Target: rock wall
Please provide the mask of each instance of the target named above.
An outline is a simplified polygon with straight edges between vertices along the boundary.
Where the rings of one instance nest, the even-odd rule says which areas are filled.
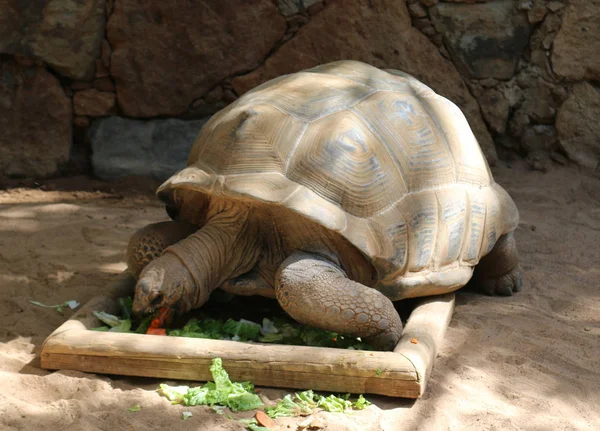
[[[166,2],[162,0],[49,0],[40,3],[27,0],[0,0],[0,176],[44,177],[93,169],[95,174],[106,178],[140,172],[162,178],[185,162],[185,155],[204,120],[251,88],[276,76],[339,59],[361,60],[382,67],[405,70],[459,105],[466,115],[490,163],[504,157],[525,156],[533,168],[545,170],[553,164],[572,161],[590,170],[600,170],[600,0],[205,0],[193,2]],[[156,160],[174,154],[167,164]]]

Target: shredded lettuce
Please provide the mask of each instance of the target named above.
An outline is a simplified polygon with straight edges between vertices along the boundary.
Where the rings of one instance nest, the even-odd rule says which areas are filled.
[[[278,401],[277,405],[273,407],[266,407],[265,412],[269,417],[273,418],[289,416],[297,416],[304,413],[310,413],[313,409],[318,407],[330,412],[336,412],[345,413],[351,410],[361,410],[372,404],[360,394],[356,401],[350,401],[350,394],[340,396],[330,395],[326,397],[315,394],[312,390],[308,390],[295,394],[293,399],[291,394],[286,395],[283,399]]]
[[[158,389],[159,394],[165,397],[174,404],[182,403],[184,395],[188,394],[189,386],[171,386],[164,384],[160,384]]]
[[[74,300],[67,301],[61,304],[53,305],[48,305],[41,303],[37,301],[30,300],[29,302],[35,305],[46,308],[54,308],[56,309],[58,313],[62,313],[63,309],[63,307],[69,307],[70,309],[74,309],[78,307],[80,303]]]
[[[261,327],[259,324],[243,319],[236,321],[232,319],[228,319],[223,326],[223,331],[228,334],[234,337],[238,337],[240,341],[257,340],[260,333]]]
[[[183,328],[171,330],[167,331],[168,335],[173,336],[180,336],[196,338],[219,339],[223,338],[224,334],[223,329],[223,324],[215,319],[204,319],[201,321],[192,317]]]
[[[132,324],[129,318],[125,319],[121,319],[114,315],[104,312],[93,311],[94,315],[101,321],[110,327],[107,331],[114,332],[130,332]]]
[[[372,403],[365,399],[363,395],[361,393],[358,398],[354,403],[353,401],[353,408],[357,410],[362,410],[371,405]]]
[[[128,407],[128,411],[133,412],[139,412],[141,410],[141,406],[138,404],[137,404],[133,406],[129,408]]]
[[[119,325],[122,323],[122,319],[120,319],[116,316],[102,311],[94,311],[93,314],[101,321],[107,325],[111,327],[114,327]]]
[[[159,393],[167,398],[173,403],[183,404],[187,406],[204,405],[219,405],[228,407],[233,411],[242,411],[251,410],[264,406],[259,396],[253,393],[254,386],[249,382],[235,383],[231,381],[226,371],[222,366],[222,362],[221,358],[214,358],[210,369],[214,382],[207,382],[204,386],[191,388],[184,386],[173,387],[165,384],[160,385]]]

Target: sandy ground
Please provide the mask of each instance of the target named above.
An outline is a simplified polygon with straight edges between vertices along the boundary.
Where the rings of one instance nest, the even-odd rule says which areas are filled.
[[[351,416],[323,412],[318,414],[326,430],[599,430],[600,422],[600,179],[565,168],[546,173],[530,172],[518,165],[496,169],[496,178],[513,196],[521,212],[521,223],[516,233],[526,280],[524,291],[510,298],[487,297],[462,290],[457,296],[457,307],[424,398],[417,401],[368,396],[374,405]],[[74,299],[83,303],[107,287],[124,268],[123,250],[129,236],[140,226],[165,218],[163,209],[148,192],[149,186],[138,187],[136,193],[126,184],[109,186],[79,178],[43,184],[41,188],[13,188],[0,194],[0,430],[243,430],[244,426],[205,407],[185,408],[173,405],[153,392],[162,380],[107,377],[70,371],[48,372],[40,368],[39,353],[43,340],[73,312],[39,308],[29,303],[31,299],[52,304]],[[296,430],[296,419],[281,419],[282,429]],[[266,388],[262,394],[272,400],[285,392]],[[181,412],[191,410],[194,415],[184,423]],[[127,409],[137,403],[143,408],[135,414]],[[251,416],[247,413],[233,416],[237,418]]]

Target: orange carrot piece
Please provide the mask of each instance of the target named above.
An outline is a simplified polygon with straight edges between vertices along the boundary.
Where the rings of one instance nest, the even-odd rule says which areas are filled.
[[[262,426],[270,429],[274,429],[276,428],[276,424],[267,414],[262,411],[257,411],[255,415],[255,417],[258,423]]]

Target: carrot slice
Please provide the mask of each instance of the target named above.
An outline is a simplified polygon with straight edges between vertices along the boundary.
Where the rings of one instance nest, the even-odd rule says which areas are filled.
[[[157,315],[151,322],[150,327],[153,328],[160,328],[164,326],[165,326],[171,315],[171,311],[168,307],[164,307],[159,309]]]
[[[262,411],[257,411],[255,415],[255,417],[257,421],[261,426],[272,429],[275,429],[276,425],[276,424],[267,414]]]

